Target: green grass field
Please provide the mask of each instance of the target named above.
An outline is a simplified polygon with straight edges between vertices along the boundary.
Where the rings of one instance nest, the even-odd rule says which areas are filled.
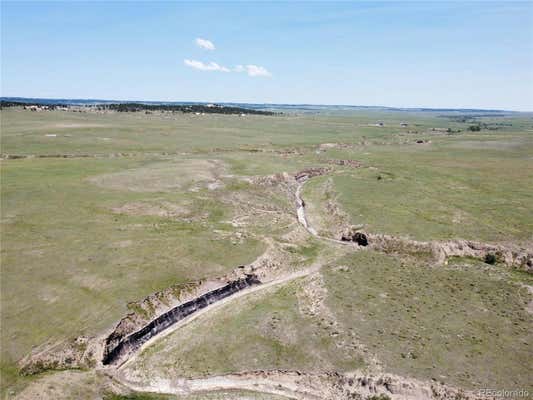
[[[420,240],[459,238],[499,243],[516,242],[526,245],[533,240],[533,211],[530,203],[533,198],[533,138],[531,134],[510,132],[509,135],[488,133],[486,138],[474,140],[470,135],[438,138],[429,145],[368,146],[363,149],[325,152],[323,158],[344,158],[361,160],[367,167],[333,176],[334,188],[338,195],[337,200],[348,215],[350,224],[363,225],[368,231],[405,236]],[[322,186],[329,177],[321,177],[307,184],[303,196],[312,199],[319,204],[326,200]]]
[[[533,318],[527,311],[529,290],[524,286],[533,284],[530,275],[459,258],[447,267],[438,269],[406,263],[389,256],[367,252],[359,252],[339,259],[323,270],[327,310],[312,317],[305,312],[305,301],[298,297],[308,283],[304,280],[224,307],[217,315],[204,315],[179,331],[166,337],[142,353],[128,370],[137,376],[170,378],[174,376],[197,377],[260,369],[296,369],[302,371],[346,371],[369,366],[360,348],[365,348],[376,356],[384,370],[400,375],[438,381],[467,389],[511,385],[531,390],[531,347]]]
[[[15,363],[37,346],[83,335],[103,335],[127,312],[127,304],[177,283],[223,275],[239,265],[251,262],[266,250],[265,238],[278,239],[291,230],[295,220],[294,200],[269,187],[250,184],[243,178],[328,165],[331,159],[354,159],[363,162],[363,168],[335,166],[333,175],[311,179],[303,189],[312,224],[325,232],[330,228],[325,210],[324,184],[329,178],[348,223],[364,225],[365,230],[426,240],[460,238],[533,247],[533,120],[528,113],[480,119],[498,130],[467,131],[472,122],[460,122],[429,113],[361,111],[348,114],[253,116],[117,113],[34,112],[5,108],[1,113],[1,154],[35,157],[1,160],[1,312],[1,350],[2,396],[13,396],[39,378],[20,378]],[[356,338],[392,372],[442,381],[464,387],[477,387],[492,382],[500,387],[529,384],[532,320],[524,305],[530,295],[518,283],[532,285],[529,276],[460,260],[443,270],[405,265],[381,254],[365,253],[348,256],[339,253],[339,259],[322,271],[327,291],[327,307],[345,332],[334,334],[300,310],[305,279],[225,307],[228,312],[203,317],[148,349],[139,368],[154,365],[180,375],[193,376],[263,368],[312,369],[318,363],[330,370],[345,371],[367,365],[361,352],[338,347],[335,341]],[[335,252],[308,241],[295,250],[308,257],[309,266],[322,251]],[[88,157],[40,158],[45,155],[83,155]],[[348,272],[335,269],[335,265],[349,265]],[[384,128],[368,125],[382,119]],[[400,128],[400,121],[409,121],[409,128]],[[431,128],[451,129],[454,133],[435,131]]]
[[[530,378],[533,371],[530,360],[533,355],[531,347],[533,316],[527,311],[529,295],[525,285],[533,283],[531,276],[520,272],[511,272],[499,267],[489,267],[479,262],[458,259],[445,268],[414,266],[386,255],[363,252],[340,259],[339,264],[348,266],[343,269],[326,269],[325,278],[330,295],[328,301],[330,309],[334,310],[341,323],[357,331],[358,339],[375,352],[386,370],[402,375],[413,376],[423,379],[432,379],[468,389],[482,388],[492,385],[499,387],[510,385],[532,389]]]

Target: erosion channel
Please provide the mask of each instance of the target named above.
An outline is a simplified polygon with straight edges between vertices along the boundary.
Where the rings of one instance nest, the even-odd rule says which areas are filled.
[[[184,318],[207,306],[233,294],[251,286],[261,283],[255,275],[248,275],[244,278],[230,282],[226,285],[175,307],[169,311],[159,316],[140,329],[125,337],[122,337],[112,334],[106,339],[103,360],[103,365],[118,364],[126,359],[131,354],[137,350],[150,339]]]

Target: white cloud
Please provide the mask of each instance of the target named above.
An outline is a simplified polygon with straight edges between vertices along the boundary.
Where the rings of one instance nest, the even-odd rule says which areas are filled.
[[[228,72],[245,73],[251,77],[270,77],[273,75],[264,67],[252,64],[242,65],[237,65],[235,68],[231,69],[212,61],[208,63],[205,63],[201,61],[185,59],[184,64],[192,68],[203,71],[213,71]],[[196,38],[195,42],[198,47],[211,51],[215,49],[215,45],[209,40],[201,38]]]
[[[209,40],[200,38],[196,38],[195,41],[196,45],[200,47],[201,48],[212,51],[213,50],[215,50],[215,45]]]
[[[251,64],[249,65],[238,65],[235,69],[236,72],[246,72],[249,76],[254,77],[270,77],[272,76],[270,72],[265,68],[261,66]]]
[[[205,63],[200,61],[194,60],[185,59],[184,64],[192,68],[204,71],[213,71],[230,72],[230,69],[226,67],[220,65],[214,62]]]
[[[221,65],[215,62],[211,62],[205,63],[201,61],[185,59],[184,62],[185,65],[198,70],[205,71],[233,72],[238,73],[245,73],[251,77],[272,77],[271,73],[264,67],[250,64],[248,65],[237,65],[235,68],[231,69]]]

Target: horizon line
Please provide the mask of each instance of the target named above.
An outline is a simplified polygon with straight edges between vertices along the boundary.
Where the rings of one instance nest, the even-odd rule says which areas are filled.
[[[28,100],[35,100],[58,101],[62,100],[75,101],[80,101],[116,103],[171,103],[194,104],[229,104],[252,105],[279,106],[303,106],[326,107],[350,107],[369,108],[394,110],[405,111],[413,110],[438,111],[472,111],[495,112],[520,113],[531,113],[533,110],[514,110],[491,108],[461,107],[463,108],[444,107],[408,106],[363,105],[347,104],[306,103],[271,103],[267,102],[263,103],[232,101],[210,101],[176,100],[141,100],[119,99],[85,98],[55,97],[37,97],[15,96],[0,96],[0,100],[11,100],[15,99]]]

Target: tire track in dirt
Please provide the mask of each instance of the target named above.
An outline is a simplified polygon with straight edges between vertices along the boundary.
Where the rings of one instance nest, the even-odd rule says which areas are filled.
[[[374,374],[357,371],[343,374],[335,372],[316,373],[286,370],[270,370],[266,371],[251,371],[204,378],[188,379],[177,378],[173,379],[154,378],[148,383],[130,381],[119,373],[109,376],[131,390],[138,392],[146,392],[175,395],[187,395],[225,390],[245,390],[282,396],[290,399],[303,400],[330,400],[369,399],[412,400],[480,400],[489,398],[478,393],[465,391],[435,382],[427,382],[395,375],[378,373]]]

